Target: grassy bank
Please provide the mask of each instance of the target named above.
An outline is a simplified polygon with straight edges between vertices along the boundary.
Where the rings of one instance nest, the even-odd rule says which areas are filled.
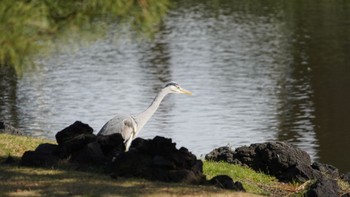
[[[116,179],[112,179],[108,175],[91,172],[83,172],[74,170],[68,166],[63,166],[56,169],[50,169],[19,167],[16,165],[0,165],[0,196],[142,196],[235,196],[256,196],[260,195],[277,196],[286,196],[288,195],[297,196],[302,194],[304,185],[280,183],[274,178],[261,173],[257,173],[250,169],[235,165],[224,163],[208,162],[204,162],[204,172],[208,179],[216,175],[222,174],[226,174],[230,176],[236,181],[241,181],[246,189],[247,193],[234,192],[213,187],[171,183],[153,182],[141,179],[126,179],[122,178]],[[0,134],[0,161],[1,163],[10,155],[18,160],[26,150],[34,150],[38,144],[47,142],[52,143],[56,142],[43,139],[19,136],[13,136],[4,134]]]

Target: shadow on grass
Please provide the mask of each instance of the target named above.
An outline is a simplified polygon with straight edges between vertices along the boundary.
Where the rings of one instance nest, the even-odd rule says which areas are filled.
[[[183,184],[155,182],[139,179],[127,179],[123,178],[113,179],[108,175],[104,174],[99,174],[95,172],[87,172],[77,171],[70,169],[64,169],[34,168],[18,166],[19,158],[14,158],[16,163],[8,165],[0,164],[0,196],[13,196],[17,195],[34,196],[141,196],[150,195],[148,196],[163,195],[202,195],[206,196],[211,194],[222,193],[225,195],[232,193],[232,192],[211,187]],[[4,161],[6,158],[0,158],[0,161]]]

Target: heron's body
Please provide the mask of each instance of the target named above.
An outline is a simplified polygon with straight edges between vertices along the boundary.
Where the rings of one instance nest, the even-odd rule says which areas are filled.
[[[104,135],[109,135],[117,133],[120,133],[124,139],[126,139],[130,138],[131,132],[133,132],[134,128],[133,127],[136,123],[132,116],[123,114],[118,114],[105,124],[99,133],[99,134]]]
[[[155,113],[165,96],[170,93],[175,93],[192,94],[192,93],[182,88],[175,82],[171,82],[166,85],[158,94],[153,101],[149,107],[143,112],[134,116],[130,115],[119,114],[110,120],[103,126],[98,135],[109,135],[117,133],[120,133],[124,139],[125,147],[127,152],[129,148],[133,139],[135,139],[138,134],[154,113]]]

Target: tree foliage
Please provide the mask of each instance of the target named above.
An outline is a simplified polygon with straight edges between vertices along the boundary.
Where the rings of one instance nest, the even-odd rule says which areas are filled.
[[[128,24],[137,32],[148,35],[150,35],[155,32],[159,23],[166,13],[170,5],[169,0],[77,0],[71,1],[49,0],[0,0],[0,66],[11,66],[19,73],[29,66],[30,59],[41,51],[53,40],[63,35],[71,34],[73,32],[83,35],[87,32],[92,33],[105,28],[109,24]]]

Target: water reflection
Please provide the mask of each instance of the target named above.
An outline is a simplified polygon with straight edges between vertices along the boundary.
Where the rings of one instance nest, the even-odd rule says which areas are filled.
[[[349,12],[350,6],[350,2],[327,3],[325,2],[318,4],[317,9],[313,9],[303,4],[298,5],[299,13],[302,17],[297,17],[295,23],[298,25],[295,27],[296,41],[295,48],[299,53],[301,63],[304,67],[300,66],[300,75],[307,76],[314,93],[312,99],[314,103],[316,117],[313,122],[315,129],[315,135],[319,142],[318,154],[322,162],[333,164],[343,170],[350,171],[350,157],[348,153],[350,134],[349,132],[350,124],[348,113],[350,110],[349,100],[350,96],[348,89],[350,85],[350,61],[349,57],[350,47],[350,27],[349,20],[350,16]]]
[[[15,74],[15,70],[9,67],[0,67],[0,116],[2,120],[7,120],[13,124],[13,125],[18,126],[19,119],[18,115],[17,102],[17,77]]]
[[[184,81],[191,79],[193,88],[200,105],[192,105],[192,109],[188,113],[194,112],[189,124],[195,125],[194,131],[188,132],[188,127],[180,128],[173,137],[184,144],[197,144],[197,149],[208,149],[224,144],[229,144],[236,146],[249,143],[251,138],[258,142],[275,138],[276,124],[275,120],[276,110],[276,96],[273,89],[283,68],[279,70],[279,60],[272,62],[271,54],[277,57],[281,55],[282,60],[284,55],[278,48],[274,49],[275,43],[284,41],[272,36],[271,32],[279,31],[279,27],[269,23],[266,18],[254,18],[254,25],[246,23],[241,17],[237,18],[235,14],[216,18],[216,16],[202,16],[205,12],[196,12],[194,6],[189,10],[183,10],[185,14],[181,14],[171,19],[179,22],[171,23],[173,31],[168,35],[172,48],[173,53],[172,58],[174,65],[184,65],[181,70],[178,66],[174,66],[174,75]],[[188,29],[180,21],[186,21],[186,24],[196,24]],[[261,40],[265,37],[273,37],[268,43]],[[197,138],[198,132],[203,134],[200,139]],[[206,27],[211,27],[209,31]],[[185,117],[182,121],[186,121]]]
[[[144,85],[151,90],[146,93],[140,97],[146,98],[148,99],[144,99],[145,106],[143,107],[146,109],[153,99],[150,96],[154,97],[158,93],[165,83],[170,81],[173,79],[170,67],[171,67],[171,61],[170,63],[171,55],[169,49],[169,44],[164,39],[165,34],[159,34],[158,38],[153,41],[155,42],[148,42],[141,45],[140,52],[142,56],[139,61],[139,64],[141,68],[142,77],[144,81]],[[156,135],[168,135],[169,131],[164,129],[169,123],[171,119],[171,112],[175,103],[165,97],[165,100],[159,108],[157,113],[161,114],[163,115],[155,116],[153,117],[155,126],[157,131],[162,131],[162,134],[153,134]],[[161,29],[162,33],[166,29],[165,24],[162,24]]]
[[[1,114],[11,114],[8,120],[18,120],[19,126],[38,135],[53,137],[57,131],[77,120],[81,120],[88,123],[97,131],[117,112],[135,113],[143,111],[150,103],[165,81],[174,80],[195,93],[193,97],[173,95],[167,97],[155,115],[140,134],[141,137],[152,138],[157,134],[173,138],[181,146],[185,146],[198,155],[203,154],[218,146],[229,144],[234,147],[272,140],[289,141],[311,154],[313,159],[333,164],[344,170],[348,170],[350,159],[346,154],[349,136],[347,130],[350,126],[346,113],[350,110],[347,102],[350,98],[350,94],[346,88],[350,86],[349,69],[349,24],[345,24],[350,15],[340,7],[348,5],[332,5],[331,13],[325,2],[309,8],[308,4],[297,1],[280,2],[271,0],[262,2],[253,1],[179,1],[177,6],[164,21],[161,30],[153,42],[136,42],[126,35],[121,35],[116,44],[111,38],[103,39],[89,47],[80,48],[76,53],[62,53],[50,58],[39,60],[45,66],[33,77],[26,75],[20,80],[11,82],[12,94],[17,99],[1,100]],[[318,18],[319,12],[327,16],[331,18]],[[2,79],[1,83],[9,83],[7,79]],[[7,91],[1,88],[2,95]]]

